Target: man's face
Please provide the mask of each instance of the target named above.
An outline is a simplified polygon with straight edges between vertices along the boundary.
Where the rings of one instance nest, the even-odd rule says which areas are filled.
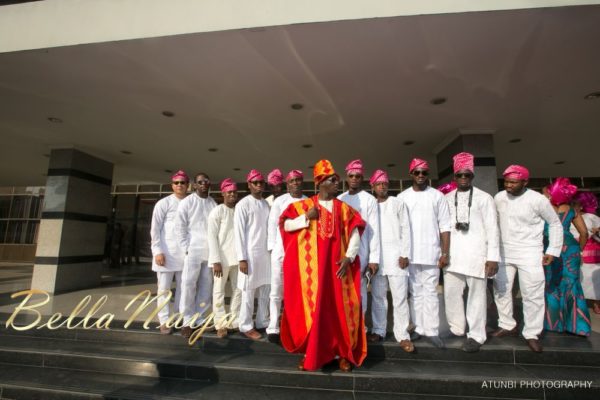
[[[507,192],[507,193],[517,196],[521,194],[524,190],[527,185],[528,181],[527,180],[511,179],[505,178],[504,181],[504,187]]]
[[[290,179],[286,181],[287,190],[292,196],[297,197],[301,195],[302,189],[303,179],[299,177],[295,177]]]
[[[378,182],[372,185],[372,189],[377,199],[378,198],[386,198],[388,193],[389,186],[389,182]]]
[[[340,184],[339,178],[335,175],[331,175],[333,176],[330,176],[326,179],[322,181],[319,187],[319,190],[324,192],[330,195],[334,195],[338,192],[339,188],[339,182]]]
[[[254,180],[248,182],[248,186],[251,194],[256,196],[262,194],[265,188],[265,181],[263,180]]]
[[[283,190],[283,185],[281,184],[277,184],[279,185],[269,185],[270,190],[272,194],[276,196],[276,197],[282,194]]]
[[[196,176],[194,184],[194,189],[198,194],[203,195],[208,195],[208,194],[210,187],[210,182],[209,177],[201,174],[197,176]]]
[[[363,175],[359,173],[354,172],[350,172],[352,173],[347,174],[346,181],[348,185],[349,189],[356,190],[360,189],[363,179]]]
[[[182,196],[186,194],[189,182],[188,181],[183,179],[184,178],[179,178],[172,181],[172,189],[175,194],[179,196]]]
[[[233,191],[227,191],[222,193],[224,201],[224,204],[229,207],[233,207],[235,204],[237,200],[238,196],[238,194],[236,190],[231,190]]]
[[[474,175],[471,171],[464,169],[465,170],[460,170],[455,173],[454,176],[455,181],[459,190],[468,190],[471,188]]]
[[[429,172],[427,169],[416,169],[411,172],[412,180],[413,178],[413,183],[415,183],[420,186],[427,184],[428,180]]]

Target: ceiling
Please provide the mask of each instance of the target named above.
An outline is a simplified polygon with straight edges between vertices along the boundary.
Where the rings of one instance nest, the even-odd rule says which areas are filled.
[[[167,182],[171,170],[206,171],[214,182],[228,176],[241,181],[250,167],[263,170],[300,168],[306,171],[319,158],[329,158],[340,171],[348,160],[362,158],[368,173],[377,168],[387,168],[392,178],[404,178],[409,160],[416,156],[434,161],[434,151],[462,130],[494,132],[498,170],[513,162],[529,166],[533,176],[600,176],[600,165],[597,161],[600,144],[600,99],[584,100],[584,95],[600,90],[600,6],[571,7],[402,17],[306,24],[183,35],[0,54],[0,186],[44,185],[50,148],[74,147],[115,163],[114,183]],[[431,105],[431,99],[447,97],[445,104]],[[293,103],[303,104],[302,110],[292,110]],[[174,117],[165,117],[162,111],[173,111]],[[50,122],[49,117],[59,118],[63,122]],[[508,143],[518,137],[520,143]]]

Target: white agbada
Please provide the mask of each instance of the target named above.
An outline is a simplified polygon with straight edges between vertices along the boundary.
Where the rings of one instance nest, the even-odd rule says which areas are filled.
[[[372,306],[372,332],[385,338],[387,331],[388,303],[387,298],[388,284],[392,295],[393,305],[394,336],[398,342],[410,339],[407,330],[409,323],[409,310],[407,298],[408,282],[408,269],[400,269],[399,264],[399,257],[408,258],[411,246],[410,239],[410,224],[407,209],[402,201],[396,197],[388,197],[385,201],[378,203],[379,212],[381,249],[380,270],[372,279],[371,284]]]
[[[413,322],[416,326],[415,330],[418,334],[428,336],[439,336],[439,300],[437,290],[439,279],[439,269],[437,265],[441,254],[441,242],[440,233],[451,231],[451,223],[448,204],[443,194],[437,190],[429,187],[422,191],[416,191],[411,187],[396,196],[405,203],[408,211],[411,233],[411,247],[409,273],[410,308]]]
[[[175,234],[175,225],[178,207],[181,200],[174,193],[156,202],[153,212],[150,232],[151,238],[151,249],[153,257],[152,264],[152,268],[157,274],[158,293],[166,293],[171,287],[174,279],[176,283],[176,288],[174,296],[174,303],[172,309],[169,301],[160,311],[157,315],[161,325],[166,323],[172,311],[179,312],[181,296],[181,277],[184,264],[184,260],[185,254],[179,246]],[[165,262],[164,266],[158,266],[153,258],[162,253],[165,258]],[[166,295],[161,295],[158,300],[159,304],[166,301]]]
[[[562,225],[555,211],[546,197],[532,190],[527,189],[519,196],[513,196],[504,191],[499,192],[494,198],[498,214],[500,233],[500,253],[501,261],[498,272],[494,280],[494,298],[498,309],[499,317],[498,326],[509,331],[515,328],[516,322],[513,316],[513,308],[512,289],[516,272],[519,271],[519,285],[523,301],[524,326],[522,334],[525,339],[537,339],[543,328],[545,305],[544,291],[545,283],[544,269],[542,265],[543,251],[543,238],[544,222],[549,224],[549,245],[545,253],[559,258],[563,241],[563,230]]]
[[[269,288],[271,274],[269,253],[267,248],[268,238],[268,230],[269,204],[263,199],[256,199],[251,195],[247,195],[235,207],[234,222],[235,248],[238,262],[246,260],[248,264],[248,274],[239,273],[238,278],[238,287],[242,292],[242,296],[239,323],[240,332],[247,332],[253,329],[252,317],[254,309],[254,296],[256,291],[258,298],[258,306],[256,318],[256,328],[265,328],[269,322],[268,316]]]
[[[453,226],[451,233],[449,266],[444,270],[444,293],[446,316],[451,332],[458,336],[464,336],[468,322],[469,330],[466,335],[481,344],[486,342],[487,294],[487,282],[485,272],[485,265],[487,261],[499,262],[499,233],[497,221],[497,213],[494,201],[491,195],[473,186],[472,204],[469,211],[469,201],[470,191],[459,191],[455,189],[446,195],[450,211],[451,222],[469,222],[469,231],[460,231]],[[465,285],[469,288],[467,300],[466,317],[463,296]]]
[[[283,243],[279,229],[279,218],[288,205],[306,198],[303,194],[300,198],[294,198],[288,192],[276,198],[273,203],[270,210],[268,224],[268,250],[271,251],[271,276],[269,302],[269,307],[270,321],[267,330],[267,334],[279,334],[279,320],[283,291],[282,266],[284,255]]]
[[[207,234],[208,216],[211,210],[216,207],[216,203],[210,196],[203,198],[194,192],[181,201],[178,208],[175,232],[180,247],[186,253],[182,278],[182,285],[181,302],[185,325],[195,325],[203,322],[205,312],[211,308],[212,290],[212,271],[208,266],[208,241]],[[191,320],[197,313],[200,317],[192,324]]]
[[[600,263],[590,264],[592,263],[584,263],[582,259],[581,272],[581,283],[585,299],[600,300]],[[591,213],[582,213],[582,217],[586,226],[590,240],[592,236],[592,229],[600,228],[600,217]],[[579,233],[572,224],[571,229],[570,229],[577,241],[579,238]]]
[[[241,292],[237,285],[239,270],[234,241],[234,208],[221,204],[212,210],[209,215],[208,221],[209,264],[212,268],[216,263],[220,263],[222,267],[222,277],[214,277],[213,296],[213,306],[215,329],[226,328],[236,329],[239,323],[238,320],[241,301]],[[226,315],[225,304],[225,291],[228,278],[229,279],[232,294],[230,304],[230,315]]]

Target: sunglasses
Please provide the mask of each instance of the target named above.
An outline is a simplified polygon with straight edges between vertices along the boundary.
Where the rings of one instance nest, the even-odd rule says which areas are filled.
[[[353,179],[358,179],[362,178],[362,175],[358,174],[350,174],[349,173],[348,178]]]
[[[265,183],[265,181],[264,180],[260,180],[258,181],[250,181],[249,183],[256,186],[259,185],[264,185]]]
[[[423,176],[427,176],[429,175],[429,171],[425,170],[416,170],[411,173],[415,176],[419,176],[419,175]]]
[[[208,180],[200,180],[196,181],[196,184],[202,185],[206,185],[210,184],[210,181]]]
[[[457,178],[473,178],[473,174],[469,173],[458,173],[454,175],[456,179]]]
[[[172,184],[175,185],[186,185],[189,183],[186,181],[172,181]]]
[[[339,180],[336,176],[332,176],[322,181],[325,182],[335,183],[339,182]]]

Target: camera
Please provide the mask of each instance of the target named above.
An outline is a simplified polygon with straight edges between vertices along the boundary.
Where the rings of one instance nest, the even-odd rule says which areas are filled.
[[[467,232],[469,229],[469,222],[457,222],[455,226],[455,229],[459,231],[462,231]]]

